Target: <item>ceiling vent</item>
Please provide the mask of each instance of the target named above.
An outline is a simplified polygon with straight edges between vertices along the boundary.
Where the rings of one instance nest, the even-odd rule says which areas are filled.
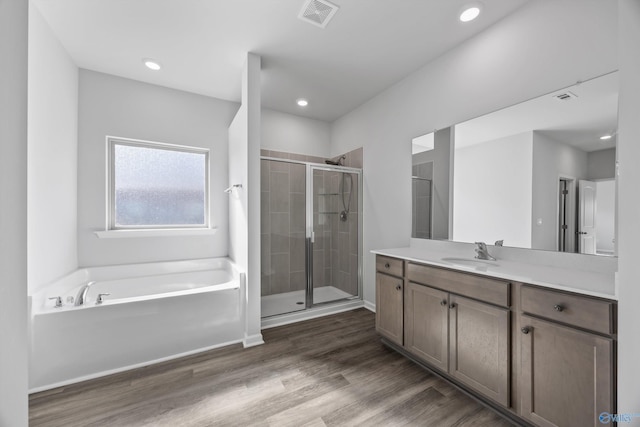
[[[337,5],[325,0],[306,0],[297,18],[322,28],[325,28],[339,8]]]
[[[569,91],[564,92],[559,94],[553,95],[554,98],[561,101],[567,101],[578,98],[578,96],[570,91]]]

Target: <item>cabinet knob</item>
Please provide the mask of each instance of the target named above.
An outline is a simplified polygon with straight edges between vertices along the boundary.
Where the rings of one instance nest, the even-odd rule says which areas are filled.
[[[449,306],[450,309],[454,309],[456,306],[456,304],[455,303],[451,303]]]
[[[530,328],[528,327],[524,327],[520,329],[523,334],[528,334],[530,332]]]
[[[562,305],[558,304],[555,304],[557,305],[554,305],[554,309],[559,312],[561,312],[565,309],[564,308]]]
[[[391,268],[390,267],[390,265],[387,261],[387,263],[385,263],[384,267],[387,269]]]
[[[442,300],[440,304],[440,305],[444,306],[447,305],[447,300],[445,299],[446,300]]]
[[[398,284],[397,286],[396,284],[396,290],[400,291],[402,289],[402,285]]]

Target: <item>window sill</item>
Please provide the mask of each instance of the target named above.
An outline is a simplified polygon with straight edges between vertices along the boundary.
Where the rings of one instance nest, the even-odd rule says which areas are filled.
[[[200,229],[156,229],[118,230],[95,231],[94,234],[100,239],[123,238],[133,238],[156,237],[201,236],[212,235],[217,231],[217,227],[210,227],[212,228]]]

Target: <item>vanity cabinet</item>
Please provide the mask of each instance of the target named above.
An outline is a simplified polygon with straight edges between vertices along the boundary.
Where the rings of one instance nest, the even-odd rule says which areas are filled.
[[[599,416],[602,412],[615,414],[615,367],[617,306],[615,301],[497,278],[385,256],[378,255],[376,261],[376,326],[386,344],[480,399],[516,423],[537,426],[600,426]]]
[[[508,408],[510,401],[510,350],[509,346],[510,314],[508,309],[497,307],[459,296],[452,296],[450,306],[450,327],[449,374],[461,382],[472,388],[502,405]]]
[[[521,313],[519,321],[521,328],[519,339],[521,379],[521,415],[539,426],[600,426],[599,413],[614,413],[614,339],[615,325],[614,318],[615,304],[609,301],[536,288],[524,285],[521,292]]]
[[[409,282],[405,290],[405,327],[404,331],[405,347],[409,352],[442,371],[447,372],[449,360],[448,351],[449,327],[449,294],[445,292],[426,286]]]
[[[403,291],[404,287],[403,280],[403,267],[404,261],[387,257],[378,256],[376,263],[377,268],[376,277],[376,331],[390,341],[399,345],[403,345]]]
[[[429,365],[442,371],[464,384],[505,407],[509,407],[510,361],[509,336],[510,332],[510,312],[508,308],[498,307],[488,303],[450,292],[452,291],[479,296],[472,284],[479,278],[485,286],[491,285],[484,280],[491,280],[505,294],[500,296],[500,291],[488,293],[490,299],[508,303],[508,283],[421,265],[409,263],[407,267],[408,283],[405,289],[405,349]]]

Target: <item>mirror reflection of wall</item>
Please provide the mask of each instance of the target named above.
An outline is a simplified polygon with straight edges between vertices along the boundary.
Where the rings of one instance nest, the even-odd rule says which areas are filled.
[[[439,158],[435,155],[438,148],[438,132],[434,136],[434,149],[425,154],[417,153],[413,156],[413,176],[419,177],[419,165],[431,160],[433,175],[431,238],[466,242],[483,241],[490,244],[503,239],[506,246],[615,256],[616,178],[616,146],[618,73],[614,72],[457,125],[454,131],[446,130],[449,139],[455,133],[454,151],[441,148],[441,156],[446,151],[451,161],[451,210],[438,191],[438,180],[443,174],[441,168],[447,169],[446,156]],[[416,228],[419,202],[417,196],[414,200],[414,226],[412,237],[423,237]],[[441,188],[448,187],[450,179],[446,177]],[[589,191],[579,188],[589,182]],[[451,216],[449,224],[443,219]]]

